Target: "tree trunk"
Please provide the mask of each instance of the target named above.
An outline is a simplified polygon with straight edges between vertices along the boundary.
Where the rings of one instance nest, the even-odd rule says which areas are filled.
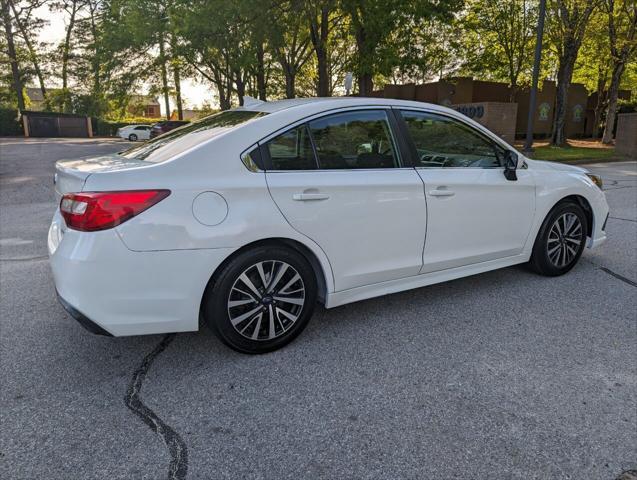
[[[176,97],[176,101],[178,116],[178,120],[183,120],[183,107],[180,82],[181,82],[180,72],[180,68],[176,61],[173,64],[173,76],[174,80]]]
[[[329,32],[329,6],[321,6],[320,23],[314,16],[310,17],[310,36],[317,60],[317,74],[318,78],[317,85],[317,96],[324,97],[330,96],[330,86],[328,70],[328,62],[327,43]]]
[[[551,144],[557,146],[564,146],[566,143],[566,132],[565,130],[569,87],[572,79],[574,64],[577,57],[579,46],[571,45],[565,48],[565,53],[561,59],[558,71],[557,82],[556,101],[551,139]]]
[[[518,86],[516,81],[515,80],[511,82],[510,89],[510,93],[509,97],[511,103],[515,103],[518,90]]]
[[[10,5],[14,15],[15,20],[21,35],[25,42],[32,63],[39,83],[43,98],[46,102],[47,98],[47,94],[43,77],[42,71],[41,71],[37,55],[29,36],[24,26],[18,17],[18,15],[13,0],[9,0]]]
[[[227,110],[231,108],[230,95],[230,90],[227,88],[223,78],[218,72],[214,71],[213,74],[215,78],[214,82],[217,88],[217,91],[219,95],[219,102],[221,110]]]
[[[359,93],[358,93],[360,97],[368,96],[372,93],[373,89],[373,85],[372,76],[370,73],[361,73],[358,77],[358,83]]]
[[[257,60],[256,79],[258,98],[263,101],[267,100],[266,90],[265,60],[264,59],[265,55],[263,43],[260,40],[257,44],[256,55]]]
[[[290,99],[295,98],[295,80],[296,74],[292,68],[286,68],[285,71],[286,93],[286,98]]]
[[[13,33],[10,13],[9,12],[9,6],[6,0],[2,0],[2,14],[8,53],[10,61],[12,73],[13,84],[17,99],[19,113],[25,110],[25,103],[22,83],[20,75],[20,71],[16,53]]]
[[[164,44],[163,35],[160,31],[160,36],[159,45],[160,53],[159,60],[161,64],[162,88],[164,99],[165,105],[166,119],[169,120],[171,115],[170,108],[169,95],[168,76],[166,64],[165,46]]]
[[[357,78],[358,88],[358,95],[362,97],[369,96],[373,90],[372,72],[370,72],[368,63],[373,55],[373,46],[368,45],[371,43],[367,37],[365,30],[359,26],[355,34],[357,46],[359,62],[359,70]]]
[[[621,79],[625,66],[624,62],[616,61],[613,66],[613,69],[609,91],[608,109],[606,119],[606,123],[601,143],[608,144],[612,143],[616,117],[618,96]]]
[[[62,108],[63,112],[70,112],[70,98],[68,88],[68,65],[70,53],[70,46],[73,28],[74,28],[75,20],[77,12],[77,0],[72,1],[72,9],[70,13],[67,29],[63,46],[62,63],[62,85],[63,103]]]
[[[176,39],[174,34],[172,33],[170,47],[171,45],[171,55],[172,63],[173,79],[175,86],[175,97],[177,109],[178,117],[179,120],[183,120],[183,104],[181,90],[181,67],[179,61],[179,59],[175,53],[176,51]]]
[[[104,97],[101,88],[101,62],[102,58],[101,53],[101,42],[98,41],[98,28],[96,22],[96,9],[98,8],[97,1],[88,1],[89,9],[93,51],[91,62],[91,68],[93,75],[92,95],[94,100],[98,100],[98,102],[94,103],[91,114],[93,116],[101,116],[103,113],[104,102],[102,101]]]
[[[236,90],[239,102],[239,106],[244,106],[245,88],[245,81],[243,78],[241,71],[235,71],[235,82]]]
[[[596,104],[594,110],[594,116],[592,132],[592,138],[598,138],[599,134],[599,130],[601,118],[602,109],[605,102],[606,97],[605,93],[606,73],[605,69],[600,66],[598,70],[597,95],[597,99]]]

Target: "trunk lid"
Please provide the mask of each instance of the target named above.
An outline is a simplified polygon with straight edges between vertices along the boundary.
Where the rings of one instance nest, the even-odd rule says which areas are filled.
[[[106,172],[110,172],[145,166],[148,164],[141,160],[129,158],[116,154],[111,154],[87,159],[73,160],[61,160],[56,162],[56,166],[54,180],[56,194],[58,198],[67,193],[82,191],[88,177],[93,173]]]

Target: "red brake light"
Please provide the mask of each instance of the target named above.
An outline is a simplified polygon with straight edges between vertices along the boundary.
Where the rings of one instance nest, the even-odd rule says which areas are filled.
[[[139,190],[134,191],[91,192],[69,193],[63,196],[60,203],[60,210],[69,228],[81,231],[96,231],[108,229],[121,224],[149,208],[165,198],[170,194],[170,190]]]

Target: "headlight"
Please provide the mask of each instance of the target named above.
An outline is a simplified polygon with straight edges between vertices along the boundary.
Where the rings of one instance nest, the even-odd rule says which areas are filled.
[[[590,173],[586,173],[586,174],[601,190],[603,187],[603,182],[601,177],[597,175]]]

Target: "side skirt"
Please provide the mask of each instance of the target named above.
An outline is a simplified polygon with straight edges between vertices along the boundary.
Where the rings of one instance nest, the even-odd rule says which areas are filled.
[[[350,303],[375,297],[426,286],[473,275],[510,266],[527,262],[530,258],[528,254],[521,254],[471,265],[422,274],[400,279],[363,286],[336,292],[328,293],[325,306],[331,308]]]

